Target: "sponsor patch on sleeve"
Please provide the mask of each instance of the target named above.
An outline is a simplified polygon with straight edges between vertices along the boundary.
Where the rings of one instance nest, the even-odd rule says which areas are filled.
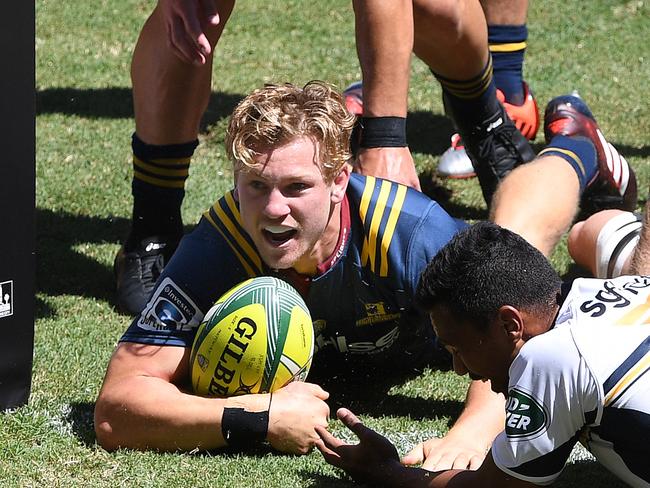
[[[137,321],[137,326],[147,331],[188,331],[198,326],[203,315],[192,299],[177,286],[171,278],[167,277],[160,283]]]
[[[537,437],[547,429],[549,421],[549,416],[547,410],[543,404],[538,401],[529,393],[517,388],[512,388],[509,392],[509,396],[506,405],[506,421],[505,430],[506,434],[509,439],[517,439],[528,440]]]

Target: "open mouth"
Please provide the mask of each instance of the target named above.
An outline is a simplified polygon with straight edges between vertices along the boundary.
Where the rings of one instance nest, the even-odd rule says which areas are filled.
[[[274,226],[267,226],[263,228],[263,233],[268,241],[275,245],[280,245],[290,240],[296,235],[297,231],[296,229],[288,226],[278,225]]]

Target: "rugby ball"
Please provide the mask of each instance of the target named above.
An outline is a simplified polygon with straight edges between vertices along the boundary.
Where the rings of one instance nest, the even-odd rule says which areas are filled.
[[[294,380],[305,381],[309,370],[314,350],[314,335],[312,321],[307,307],[299,293],[289,284],[277,278],[265,276],[250,279],[239,284],[224,294],[207,313],[199,327],[193,345],[190,357],[191,382],[194,392],[199,395],[214,397],[226,397],[244,394],[272,392]]]

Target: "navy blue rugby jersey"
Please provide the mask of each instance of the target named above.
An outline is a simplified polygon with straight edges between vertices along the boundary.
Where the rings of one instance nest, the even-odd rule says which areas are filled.
[[[466,224],[449,216],[436,202],[419,192],[386,180],[353,174],[346,192],[343,214],[349,213],[348,225],[343,225],[339,245],[322,273],[310,278],[302,277],[302,283],[296,281],[296,273],[271,270],[263,263],[251,239],[242,227],[237,203],[230,192],[215,203],[204,215],[195,229],[185,237],[161,276],[146,307],[124,334],[120,341],[160,345],[191,347],[197,328],[208,309],[227,290],[248,278],[261,275],[273,275],[285,279],[302,292],[314,322],[317,350],[329,348],[345,354],[410,353],[435,342],[428,315],[414,308],[413,298],[420,275],[431,258]]]

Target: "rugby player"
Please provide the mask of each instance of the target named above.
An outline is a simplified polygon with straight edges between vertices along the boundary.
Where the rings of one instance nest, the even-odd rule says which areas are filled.
[[[311,81],[303,89],[290,85],[271,85],[254,92],[239,103],[230,120],[225,144],[235,172],[235,188],[216,202],[205,214],[194,231],[185,238],[161,276],[145,309],[129,326],[111,358],[95,410],[95,426],[99,443],[107,449],[122,447],[167,450],[211,449],[227,445],[222,430],[230,432],[229,445],[240,447],[267,439],[274,448],[287,452],[306,453],[318,439],[315,426],[326,426],[329,409],[325,401],[329,394],[313,383],[293,383],[272,394],[245,395],[232,398],[202,398],[188,393],[188,358],[196,330],[205,313],[220,295],[243,280],[258,275],[277,275],[295,286],[305,298],[316,327],[318,353],[313,364],[334,377],[341,373],[382,372],[401,363],[410,372],[443,360],[427,315],[413,305],[417,280],[431,258],[465,224],[450,217],[438,204],[414,189],[386,180],[351,173],[349,140],[355,117],[346,110],[342,96],[326,84]],[[572,220],[582,188],[608,178],[607,166],[597,155],[600,141],[591,134],[596,122],[560,99],[549,117],[556,133],[539,159],[515,169],[497,191],[495,217],[523,234],[538,247],[550,248]],[[504,399],[491,392],[488,383],[473,381],[465,410],[446,438],[436,443],[447,464],[463,458],[462,465],[479,462],[501,425]],[[553,185],[534,186],[534,181],[550,171]],[[499,201],[515,207],[507,211],[498,208]],[[569,195],[572,209],[559,206]],[[548,200],[557,202],[549,212]],[[527,226],[533,218],[538,226]]]
[[[355,479],[376,486],[443,487],[520,487],[550,484],[558,478],[574,445],[580,441],[605,467],[633,487],[650,487],[650,450],[646,444],[650,431],[650,277],[630,276],[609,280],[579,279],[564,285],[545,257],[517,235],[492,223],[480,223],[456,235],[428,265],[417,287],[417,301],[429,312],[435,333],[452,355],[455,372],[489,380],[493,390],[507,395],[505,424],[479,470],[449,470],[436,472],[403,466],[392,443],[367,427],[348,409],[340,409],[337,416],[361,439],[358,445],[348,445],[318,425],[321,442],[317,445],[328,462],[349,472]],[[422,461],[422,451],[411,454],[407,462]]]
[[[527,141],[515,128],[498,101],[492,77],[492,63],[488,48],[485,18],[478,0],[402,0],[396,1],[354,0],[355,30],[365,92],[360,147],[355,169],[360,173],[389,179],[419,188],[419,181],[406,141],[407,96],[411,53],[415,53],[426,62],[442,84],[448,108],[479,171],[479,180],[489,204],[498,180],[519,164],[533,159],[534,154]],[[114,262],[118,309],[133,315],[141,312],[163,268],[175,250],[183,233],[181,207],[191,159],[197,144],[200,121],[209,101],[214,51],[233,9],[235,0],[160,0],[143,27],[136,44],[131,67],[136,132],[132,136],[133,166],[132,193],[134,199],[131,228]]]
[[[539,113],[537,103],[532,92],[523,78],[524,57],[527,46],[528,31],[526,23],[528,8],[528,0],[481,0],[481,5],[486,17],[489,48],[493,61],[494,78],[497,91],[497,96],[517,128],[528,140],[534,140],[539,127]],[[471,161],[466,152],[460,134],[454,133],[451,137],[451,146],[441,155],[437,170],[438,175],[453,178],[470,178],[476,174]]]

